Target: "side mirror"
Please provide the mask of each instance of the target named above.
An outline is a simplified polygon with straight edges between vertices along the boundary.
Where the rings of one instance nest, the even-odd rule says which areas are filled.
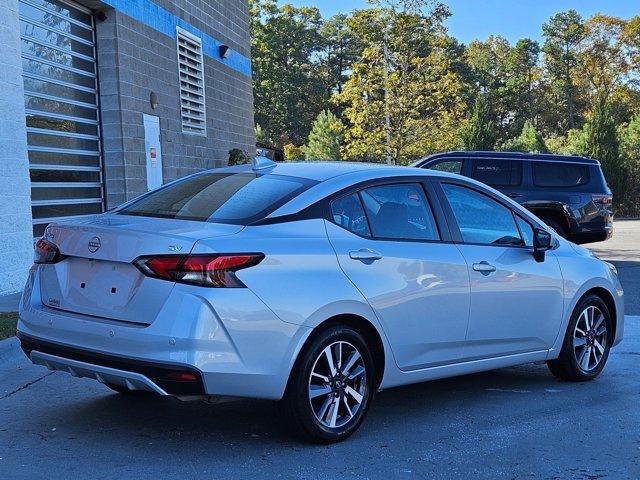
[[[533,238],[534,250],[533,255],[535,260],[538,262],[543,262],[545,259],[545,252],[551,248],[552,238],[551,234],[545,230],[537,228],[534,231],[534,240]]]

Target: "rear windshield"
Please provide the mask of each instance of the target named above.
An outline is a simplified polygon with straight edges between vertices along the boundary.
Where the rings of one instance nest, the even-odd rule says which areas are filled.
[[[215,173],[207,172],[176,182],[144,196],[130,204],[120,209],[115,213],[131,215],[247,225],[262,219],[273,211],[317,182],[295,177],[246,173]]]
[[[537,162],[532,162],[532,169],[534,185],[542,187],[575,187],[589,183],[589,166],[581,164],[553,162]]]

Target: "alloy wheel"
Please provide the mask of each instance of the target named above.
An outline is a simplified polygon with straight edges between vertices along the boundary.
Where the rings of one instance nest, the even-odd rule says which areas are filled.
[[[312,367],[308,384],[308,391],[311,407],[317,421],[325,427],[334,428],[343,426],[350,422],[358,413],[366,396],[367,382],[367,373],[364,361],[358,349],[348,342],[342,341],[336,341],[327,346],[317,357]]]
[[[583,371],[590,372],[599,366],[605,354],[608,339],[607,324],[604,314],[598,307],[592,305],[585,308],[580,315],[575,326],[573,338],[573,346],[576,362]]]

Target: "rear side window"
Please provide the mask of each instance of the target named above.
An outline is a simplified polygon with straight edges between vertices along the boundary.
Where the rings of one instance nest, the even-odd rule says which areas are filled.
[[[237,224],[246,225],[261,219],[317,182],[295,177],[241,173],[232,174],[206,172],[166,186],[140,198],[115,213],[130,215]]]
[[[459,174],[462,172],[463,160],[448,160],[446,161],[440,161],[427,167],[429,169],[445,172]]]
[[[532,162],[533,183],[537,186],[544,187],[575,187],[589,183],[589,166],[580,164],[553,162]]]
[[[474,159],[473,163],[472,178],[489,185],[494,186],[517,186],[521,184],[522,176],[522,162],[509,160],[495,159]]]
[[[434,217],[421,184],[406,183],[408,184],[384,185],[364,189],[360,192],[373,237],[383,239],[414,240],[439,240],[439,235]]]
[[[358,235],[366,237],[370,237],[370,232],[366,216],[359,197],[357,193],[352,194],[335,200],[331,203],[331,212],[334,223]]]

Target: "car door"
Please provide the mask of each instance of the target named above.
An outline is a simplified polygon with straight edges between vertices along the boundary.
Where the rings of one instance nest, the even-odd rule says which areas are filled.
[[[454,238],[468,265],[470,279],[471,295],[469,326],[466,338],[465,355],[469,358],[482,358],[545,350],[551,348],[556,337],[563,313],[563,282],[558,261],[552,252],[547,253],[545,261],[537,262],[532,255],[533,227],[523,216],[511,210],[507,203],[479,187],[460,182],[441,180],[440,193]]]
[[[436,220],[424,186],[420,181],[397,181],[371,185],[346,193],[330,202],[327,232],[342,269],[371,305],[379,319],[390,344],[399,368],[407,370],[454,362],[462,355],[468,321],[469,301],[469,280],[465,260],[454,244],[443,241],[442,229]]]
[[[527,190],[525,182],[523,180],[524,161],[520,159],[476,158],[471,159],[470,172],[469,176],[500,191],[520,204],[524,204],[527,200]]]

